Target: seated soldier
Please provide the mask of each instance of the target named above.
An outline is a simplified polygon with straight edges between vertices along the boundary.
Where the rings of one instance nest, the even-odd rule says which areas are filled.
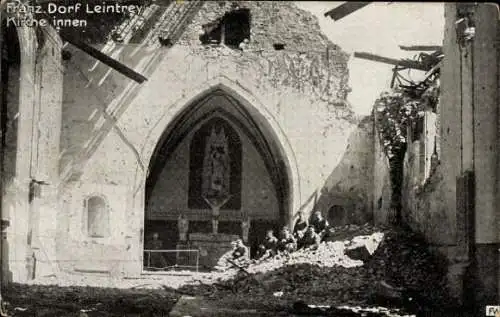
[[[274,233],[272,229],[268,230],[267,230],[265,239],[264,240],[263,244],[266,250],[269,250],[271,254],[275,254],[276,252],[278,241],[278,240],[274,235]]]
[[[315,211],[310,222],[310,226],[314,226],[314,230],[320,237],[322,241],[325,236],[329,228],[329,224],[327,220],[323,218],[321,211]]]
[[[296,239],[300,239],[302,237],[306,230],[308,226],[307,221],[304,219],[303,214],[300,210],[298,213],[298,218],[296,222],[295,223],[293,230],[293,235],[294,235]]]
[[[259,260],[263,260],[270,257],[273,254],[271,250],[266,249],[266,247],[262,244],[261,243],[258,247],[256,254],[256,259]]]
[[[240,239],[236,241],[232,254],[234,260],[240,260],[244,259],[248,257],[247,250],[246,246],[244,245],[242,240]]]
[[[285,252],[290,253],[295,251],[297,247],[297,243],[296,240],[290,232],[288,228],[288,227],[285,226],[280,233],[280,237],[279,239],[277,248],[279,252]]]
[[[314,227],[310,226],[306,229],[306,230],[303,237],[299,241],[299,248],[310,249],[314,250],[318,248],[321,240],[320,236],[315,232]]]

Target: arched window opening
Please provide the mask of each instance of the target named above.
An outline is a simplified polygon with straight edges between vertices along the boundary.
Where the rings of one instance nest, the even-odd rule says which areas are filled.
[[[109,212],[108,207],[106,202],[103,197],[97,196],[91,196],[84,201],[84,206],[86,211],[87,217],[87,235],[90,237],[99,238],[103,238],[109,236]]]

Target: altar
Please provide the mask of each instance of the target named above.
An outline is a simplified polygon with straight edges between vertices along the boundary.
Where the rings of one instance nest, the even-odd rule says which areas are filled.
[[[232,250],[234,241],[238,240],[240,237],[236,235],[223,234],[217,233],[215,234],[211,233],[207,234],[203,233],[193,233],[189,235],[190,244],[190,248],[199,250],[199,265],[202,269],[205,268],[211,269],[215,267],[220,258],[226,253]]]
[[[218,225],[219,219],[217,209],[218,211],[218,206],[214,206],[212,212],[212,233],[193,232],[188,234],[189,224],[189,220],[181,214],[178,219],[179,241],[177,245],[178,250],[198,250],[198,257],[197,262],[200,269],[213,269],[217,264],[219,260],[223,255],[232,250],[234,246],[234,242],[240,239],[246,244],[248,244],[248,240],[250,225],[250,219],[248,218],[245,220],[241,221],[241,235],[222,233],[218,232]]]

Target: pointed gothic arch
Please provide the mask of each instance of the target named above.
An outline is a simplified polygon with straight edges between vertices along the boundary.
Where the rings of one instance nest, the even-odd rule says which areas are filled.
[[[277,194],[280,209],[279,214],[279,222],[286,225],[290,220],[293,208],[293,195],[297,188],[293,183],[294,174],[290,166],[290,159],[285,150],[282,142],[277,136],[275,131],[264,116],[248,102],[242,102],[242,97],[222,84],[217,84],[191,100],[177,114],[168,124],[160,136],[152,153],[146,179],[145,196],[145,206],[146,208],[153,187],[161,169],[177,147],[187,135],[191,131],[202,122],[214,117],[220,117],[234,125],[248,137],[262,158],[270,175]],[[216,107],[212,109],[203,109],[208,100],[215,97],[223,97],[231,104],[231,109]]]

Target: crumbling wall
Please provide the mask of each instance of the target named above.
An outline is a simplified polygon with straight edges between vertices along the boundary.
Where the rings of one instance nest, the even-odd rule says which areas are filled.
[[[149,81],[139,86],[113,71],[107,75],[101,64],[92,69],[94,61],[74,51],[72,60],[66,62],[63,120],[64,124],[62,140],[64,147],[61,169],[66,181],[63,199],[66,213],[59,213],[59,254],[64,255],[68,270],[74,270],[77,262],[82,258],[100,261],[106,257],[111,247],[132,267],[119,269],[130,274],[137,274],[142,266],[142,248],[144,224],[144,188],[150,157],[161,135],[169,123],[196,99],[217,88],[222,90],[243,105],[250,112],[264,118],[279,146],[291,177],[291,209],[296,212],[310,195],[322,188],[329,174],[336,169],[345,153],[349,137],[356,128],[352,112],[345,99],[348,92],[347,55],[321,35],[316,19],[287,2],[243,2],[239,5],[250,7],[252,14],[252,35],[250,48],[244,51],[218,46],[203,46],[199,40],[199,25],[210,22],[228,9],[228,2],[222,6],[217,2],[206,2],[177,45],[153,51],[135,46],[116,51],[116,58],[147,76]],[[81,236],[82,219],[85,215],[81,187],[88,194],[101,192],[110,203],[111,218],[118,228],[108,239],[95,239]],[[361,172],[354,174],[362,180],[353,181],[350,187],[362,187],[361,192],[367,192],[366,176]],[[274,51],[273,44],[278,41],[287,43],[284,50]],[[281,19],[274,28],[270,26],[272,12]],[[367,193],[361,203],[365,208],[372,199]],[[370,141],[359,141],[371,149]],[[365,157],[361,164],[369,164],[369,159]],[[108,271],[114,269],[108,264]],[[273,6],[278,11],[270,11]]]
[[[441,71],[440,126],[440,165],[427,185],[421,186],[414,179],[418,178],[417,164],[414,160],[420,150],[418,143],[412,145],[405,161],[405,215],[408,223],[415,229],[425,234],[427,240],[447,256],[450,265],[449,280],[453,294],[463,299],[465,285],[470,291],[464,300],[480,303],[482,310],[488,302],[497,302],[498,296],[498,233],[497,185],[498,181],[497,147],[498,143],[498,75],[492,65],[498,62],[498,52],[494,44],[498,38],[498,13],[488,5],[445,4],[445,32],[443,50],[445,57]],[[475,33],[468,39],[464,38],[469,17],[473,20]],[[466,179],[474,179],[470,184],[464,184]],[[464,283],[464,277],[467,266],[467,277]]]
[[[316,208],[322,211],[325,216],[328,217],[332,225],[343,225],[351,223],[362,224],[373,220],[372,208],[374,175],[373,166],[375,157],[373,152],[374,138],[372,117],[370,116],[360,121],[355,130],[350,134],[346,148],[342,158],[339,163],[328,177],[321,191],[321,195],[318,200]]]
[[[4,157],[2,169],[8,173],[2,175],[2,218],[9,220],[9,226],[6,230],[6,241],[2,248],[6,258],[1,261],[9,267],[4,267],[14,282],[24,282],[33,276],[35,265],[33,258],[44,261],[35,268],[40,272],[44,271],[46,262],[50,267],[54,258],[55,218],[57,195],[52,195],[58,183],[56,166],[59,154],[59,141],[62,76],[59,51],[62,44],[56,32],[49,27],[41,28],[36,32],[31,28],[16,28],[11,26],[11,35],[6,44],[13,54],[8,57],[11,61],[17,61],[16,65],[11,65],[6,94],[6,142],[7,148],[2,149]],[[51,85],[45,85],[49,77]]]
[[[409,147],[405,156],[402,192],[402,213],[404,221],[416,231],[422,233],[431,243],[445,245],[454,241],[455,235],[452,224],[449,222],[455,219],[449,219],[446,213],[447,202],[444,200],[443,187],[443,175],[441,166],[428,178],[425,184],[422,184],[422,175],[420,165],[421,140],[418,140],[407,146]]]
[[[346,112],[340,116],[350,116],[350,111],[345,104],[346,96],[349,91],[347,63],[348,55],[337,46],[327,40],[320,30],[317,18],[311,14],[299,9],[293,3],[281,2],[215,2],[209,1],[204,3],[192,23],[187,26],[175,49],[179,54],[169,53],[166,47],[160,49],[137,45],[130,46],[117,44],[111,49],[102,47],[105,52],[142,74],[149,75],[154,72],[165,54],[169,54],[168,61],[174,64],[190,63],[190,56],[197,56],[203,59],[203,64],[209,64],[196,76],[207,79],[214,76],[214,71],[225,69],[237,76],[253,76],[252,80],[258,82],[265,78],[266,83],[258,83],[262,87],[272,91],[278,89],[280,94],[285,94],[289,90],[310,95],[311,99],[320,102],[324,102],[330,113]],[[81,162],[89,157],[87,153],[95,150],[101,131],[108,131],[141,88],[134,82],[78,50],[69,46],[65,48],[71,57],[63,63],[65,67],[63,114],[63,126],[61,138],[62,153],[60,165],[63,176],[71,169],[78,169]],[[243,54],[239,51],[224,50],[219,47],[202,45],[199,38],[201,25],[215,21],[233,8],[232,3],[238,3],[241,8],[250,8],[252,16],[250,52]],[[285,43],[285,49],[281,51],[274,51],[273,43]],[[165,85],[165,89],[176,89]],[[169,77],[177,75],[174,71]],[[277,107],[287,107],[281,104]]]
[[[225,14],[234,10],[243,9],[249,9],[251,16],[251,29],[250,48],[267,51],[274,50],[274,44],[285,44],[285,51],[326,53],[326,48],[329,47],[331,51],[332,62],[337,63],[342,67],[342,63],[347,60],[347,55],[341,51],[340,47],[331,42],[321,31],[317,17],[299,8],[292,2],[258,1],[211,1],[205,3],[186,30],[180,40],[180,44],[184,44],[198,46],[200,33],[204,24],[216,21]]]
[[[389,159],[384,149],[380,132],[377,127],[374,120],[373,154],[373,188],[372,186],[373,194],[373,198],[372,203],[374,224],[379,225],[388,225],[392,220],[393,215],[391,207],[392,191],[392,186],[390,174],[390,168]]]

